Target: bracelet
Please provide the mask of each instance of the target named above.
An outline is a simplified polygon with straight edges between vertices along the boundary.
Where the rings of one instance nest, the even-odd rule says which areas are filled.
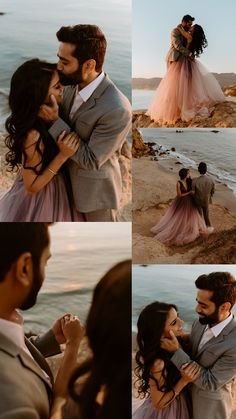
[[[54,171],[50,168],[48,166],[48,170],[54,175],[57,175],[58,173]]]

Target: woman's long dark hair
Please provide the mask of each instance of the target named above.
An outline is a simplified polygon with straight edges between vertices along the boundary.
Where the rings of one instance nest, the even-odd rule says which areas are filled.
[[[137,390],[141,398],[144,397],[150,393],[149,386],[149,381],[151,377],[154,380],[157,386],[158,390],[164,392],[171,391],[180,377],[180,374],[177,368],[170,362],[171,355],[160,347],[160,340],[163,334],[169,311],[173,308],[177,310],[176,306],[172,304],[168,304],[156,301],[145,307],[140,314],[138,321],[138,332],[137,336],[138,350],[136,354],[136,358],[137,367],[135,368],[135,372],[138,378],[137,382],[138,386]],[[162,370],[163,384],[161,386],[152,375],[151,370],[156,359],[160,359],[164,361],[164,369]]]
[[[24,168],[34,170],[36,174],[40,174],[58,152],[58,148],[51,136],[48,133],[46,124],[38,115],[39,110],[41,105],[45,102],[52,77],[56,70],[56,64],[51,64],[37,59],[33,59],[26,62],[19,67],[12,76],[9,97],[9,105],[11,113],[7,119],[5,125],[6,129],[9,134],[6,138],[5,143],[9,150],[5,157],[11,171],[19,167],[22,163]],[[40,136],[36,144],[36,150],[41,156],[41,161],[38,165],[42,164],[40,171],[37,167],[25,167],[26,161],[26,154],[24,150],[24,144],[27,134],[33,129],[37,130]],[[40,148],[42,142],[45,150],[42,152]]]
[[[69,385],[69,392],[71,396],[79,405],[80,415],[82,419],[127,419],[131,417],[131,357],[131,265],[131,261],[125,261],[118,264],[108,271],[102,279],[98,283],[94,291],[92,303],[88,316],[86,324],[86,332],[93,355],[92,358],[87,361],[76,370],[70,380]],[[76,380],[85,374],[89,375],[79,394],[76,391]],[[104,402],[100,405],[96,402],[96,398],[99,392],[104,387]]]
[[[202,27],[199,25],[195,24],[193,29],[194,29],[192,33],[192,41],[190,45],[189,44],[189,49],[192,53],[194,57],[198,57],[203,53],[203,49],[207,47],[208,45],[207,38],[206,40],[205,34]]]

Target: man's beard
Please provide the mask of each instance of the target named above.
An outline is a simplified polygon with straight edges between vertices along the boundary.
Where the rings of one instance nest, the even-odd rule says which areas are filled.
[[[39,268],[34,262],[33,267],[33,280],[32,287],[29,294],[26,298],[25,300],[19,308],[22,310],[26,310],[34,306],[36,302],[38,293],[42,285],[43,281],[42,274],[41,276]]]
[[[72,73],[69,75],[65,75],[60,71],[58,71],[59,77],[61,84],[65,86],[72,85],[77,85],[83,82],[84,81],[82,75],[82,66],[80,65],[78,70],[76,72]]]
[[[217,324],[219,321],[219,310],[217,307],[216,310],[210,315],[209,316],[203,315],[201,315],[205,317],[199,317],[199,322],[203,325],[210,325]]]

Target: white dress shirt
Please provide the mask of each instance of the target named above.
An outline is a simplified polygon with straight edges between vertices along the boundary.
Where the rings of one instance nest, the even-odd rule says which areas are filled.
[[[233,318],[233,316],[231,313],[230,316],[226,318],[226,319],[212,327],[208,327],[210,326],[208,324],[205,329],[199,344],[198,349],[199,350],[211,339],[214,337],[217,337],[222,331],[230,322]]]
[[[95,90],[99,85],[102,81],[105,75],[103,71],[100,75],[96,77],[93,81],[83,88],[84,89],[79,90],[79,86],[77,85],[73,104],[70,113],[70,119],[72,119],[75,113],[80,107],[81,105],[89,99]]]

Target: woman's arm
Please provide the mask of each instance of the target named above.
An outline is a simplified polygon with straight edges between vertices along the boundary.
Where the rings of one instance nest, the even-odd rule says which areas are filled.
[[[68,392],[68,384],[72,373],[76,366],[77,360],[78,350],[82,339],[84,335],[84,328],[82,327],[78,318],[71,315],[67,315],[61,320],[62,324],[62,328],[64,335],[66,339],[66,347],[62,361],[55,381],[53,392],[53,401],[51,413],[51,419],[56,418],[59,410],[60,410],[62,405],[63,405]]]
[[[192,190],[188,192],[184,193],[181,192],[180,184],[178,181],[176,186],[177,196],[179,197],[183,197],[189,195],[193,195],[193,191]]]
[[[188,43],[190,44],[192,41],[192,35],[188,32],[187,32],[183,29],[181,25],[178,25],[177,27],[182,36],[187,39]]]
[[[188,370],[188,374],[185,373],[173,387],[174,388],[170,391],[163,392],[158,390],[157,386],[154,380],[150,378],[150,384],[149,382],[150,390],[150,394],[153,405],[155,409],[160,410],[164,408],[170,404],[179,394],[188,383],[194,381],[197,377],[199,373],[199,368],[196,363],[192,368]],[[161,360],[157,360],[154,364],[153,368],[151,371],[152,374],[157,381],[160,386],[164,385],[164,380],[162,374],[164,367],[164,362]]]
[[[29,133],[26,139],[24,149],[26,157],[22,156],[25,160],[24,164],[25,168],[22,168],[22,174],[25,188],[28,192],[33,193],[37,193],[47,185],[52,179],[64,163],[70,157],[78,150],[79,146],[79,139],[75,133],[70,133],[64,137],[65,134],[63,132],[59,137],[57,143],[59,150],[58,154],[56,155],[45,170],[39,175],[36,174],[34,170],[29,168],[31,167],[40,170],[42,157],[40,153],[36,148],[37,143],[39,138],[39,133],[34,130]],[[40,151],[44,152],[43,145],[41,142],[40,147]]]

